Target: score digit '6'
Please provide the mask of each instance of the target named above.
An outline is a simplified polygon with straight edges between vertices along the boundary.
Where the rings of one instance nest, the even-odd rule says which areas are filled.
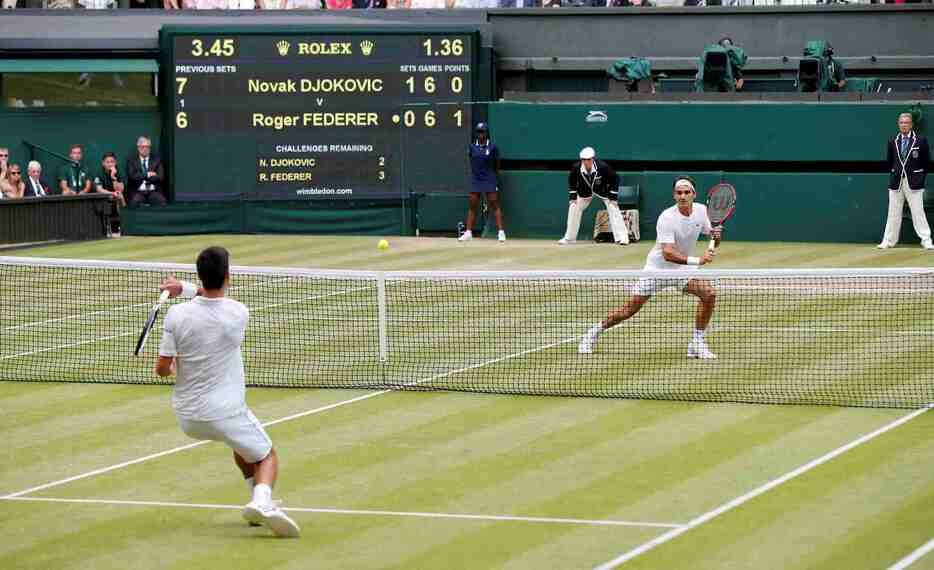
[[[188,118],[186,112],[178,112],[176,116],[176,125],[179,129],[183,129],[187,128],[188,124]]]

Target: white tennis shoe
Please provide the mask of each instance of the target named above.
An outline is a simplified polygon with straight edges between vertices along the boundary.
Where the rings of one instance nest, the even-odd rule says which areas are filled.
[[[717,359],[717,355],[711,352],[706,343],[702,341],[692,341],[688,347],[687,355],[689,358],[708,359]]]
[[[497,238],[499,242],[505,242],[506,240],[506,235],[504,230],[499,230],[498,233],[498,238]]]
[[[266,525],[277,537],[290,537],[292,538],[300,536],[300,527],[280,509],[275,504],[260,504],[252,501],[244,507],[242,515],[246,521],[252,524],[257,523]]]
[[[878,250],[879,249],[889,249],[893,247],[893,246],[886,242],[883,242],[877,245]]]
[[[572,244],[577,240],[570,240],[566,237],[562,237],[558,242],[557,241],[558,245],[567,245]]]
[[[472,232],[471,230],[466,230],[458,239],[458,241],[462,242],[469,241],[473,239]]]

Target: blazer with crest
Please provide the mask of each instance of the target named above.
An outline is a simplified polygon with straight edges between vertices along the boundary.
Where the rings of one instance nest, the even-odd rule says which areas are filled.
[[[931,160],[929,147],[926,138],[911,131],[908,136],[907,151],[904,156],[900,152],[900,143],[901,133],[887,141],[887,163],[890,170],[889,189],[894,191],[899,188],[903,174],[907,176],[909,189],[914,190],[921,190],[925,188],[925,182],[928,166]]]

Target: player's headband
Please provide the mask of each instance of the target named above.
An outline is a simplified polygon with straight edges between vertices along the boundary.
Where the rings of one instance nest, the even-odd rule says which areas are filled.
[[[674,186],[675,190],[679,187],[687,188],[696,194],[696,190],[693,182],[686,178],[681,178],[676,181]]]

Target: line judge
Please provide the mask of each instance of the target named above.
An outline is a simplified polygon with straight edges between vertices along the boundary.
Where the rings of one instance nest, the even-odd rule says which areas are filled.
[[[629,245],[629,237],[618,204],[619,176],[609,165],[595,157],[595,150],[591,147],[585,147],[579,152],[580,161],[573,164],[568,179],[569,203],[566,233],[558,242],[560,246],[576,242],[583,212],[587,209],[594,195],[602,199],[609,214],[610,224],[616,244]]]
[[[892,248],[898,243],[902,220],[903,203],[907,200],[911,214],[914,229],[921,241],[922,247],[927,250],[934,250],[930,228],[927,221],[923,205],[923,196],[928,165],[930,161],[930,152],[927,139],[914,133],[912,114],[903,112],[898,119],[899,133],[887,142],[887,163],[890,169],[890,177],[888,185],[888,214],[882,242],[876,247],[880,249]]]

